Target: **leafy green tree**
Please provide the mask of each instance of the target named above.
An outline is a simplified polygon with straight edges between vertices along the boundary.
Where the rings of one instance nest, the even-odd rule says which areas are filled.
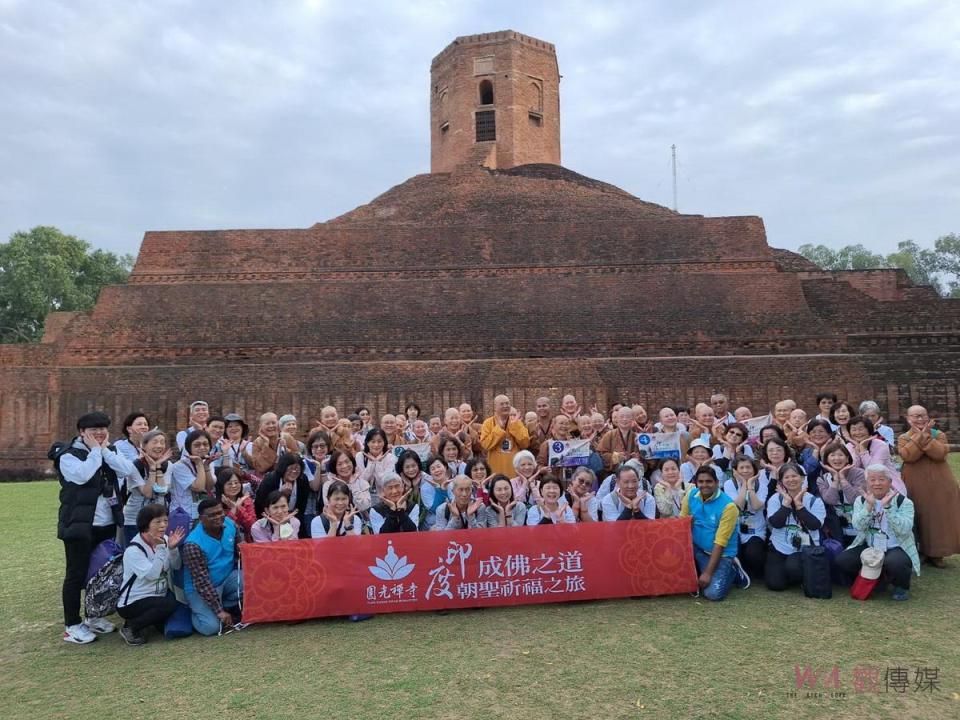
[[[948,276],[947,284],[951,297],[960,298],[960,235],[953,233],[939,237],[935,243],[935,249],[938,259],[938,270]]]
[[[940,294],[960,298],[960,235],[953,233],[939,237],[932,248],[924,248],[911,239],[899,242],[897,251],[885,256],[871,252],[861,244],[849,245],[836,250],[824,245],[803,244],[799,249],[799,254],[824,269],[832,271],[895,268],[903,269],[915,284],[931,286]]]
[[[915,284],[932,286],[939,294],[943,294],[944,289],[938,276],[940,268],[940,260],[936,249],[921,248],[914,240],[906,240],[898,243],[898,251],[887,256],[887,261],[890,266],[903,269]]]
[[[118,256],[112,253],[93,249],[86,241],[63,233],[54,227],[37,226],[28,232],[15,232],[8,242],[0,245],[0,343],[39,341],[42,336],[45,316],[52,311],[80,311],[92,308],[102,287],[125,282],[133,265],[133,259],[130,255]]]
[[[831,271],[872,269],[888,267],[883,255],[873,253],[860,244],[846,246],[838,250],[834,250],[824,245],[805,244],[799,247],[799,254],[823,268]]]

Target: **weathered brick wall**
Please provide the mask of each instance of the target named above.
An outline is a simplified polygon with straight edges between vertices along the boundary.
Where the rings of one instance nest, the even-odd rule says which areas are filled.
[[[60,371],[55,367],[56,349],[48,345],[0,346],[0,470],[39,467],[46,449],[61,432]]]
[[[839,271],[825,271],[819,270],[799,272],[798,276],[803,279],[837,280],[848,284],[876,300],[887,302],[902,301],[911,299],[936,301],[939,297],[934,289],[928,286],[914,286],[905,271],[900,269],[877,269],[873,270]]]

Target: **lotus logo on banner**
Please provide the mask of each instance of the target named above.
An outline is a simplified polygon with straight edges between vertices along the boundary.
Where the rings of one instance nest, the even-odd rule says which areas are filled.
[[[406,556],[398,557],[395,552],[392,542],[389,542],[386,555],[382,558],[376,558],[376,565],[367,567],[376,578],[387,581],[392,580],[399,580],[410,574],[415,568],[415,564],[407,562]]]

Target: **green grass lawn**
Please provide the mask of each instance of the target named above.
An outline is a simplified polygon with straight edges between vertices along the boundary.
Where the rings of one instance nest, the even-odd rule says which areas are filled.
[[[806,600],[799,590],[774,595],[761,587],[733,592],[725,602],[713,604],[686,596],[434,613],[382,615],[359,625],[336,619],[256,626],[228,636],[163,642],[154,635],[146,646],[131,649],[115,633],[85,647],[63,644],[60,593],[63,567],[62,546],[55,536],[57,485],[52,482],[0,485],[0,692],[7,718],[288,718],[432,718],[687,718],[822,717],[845,718],[960,718],[960,601],[957,596],[960,557],[954,557],[946,571],[925,567],[907,604],[883,599],[854,602],[840,588],[830,601]],[[842,697],[808,697],[796,688],[796,665],[826,670],[839,667]],[[879,671],[880,693],[856,693],[853,674],[858,666]],[[904,694],[883,691],[886,668],[907,667],[911,684]],[[939,670],[939,691],[915,692],[912,681],[917,667]]]

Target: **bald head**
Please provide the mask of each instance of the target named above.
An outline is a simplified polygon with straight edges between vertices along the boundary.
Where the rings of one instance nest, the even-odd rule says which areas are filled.
[[[551,403],[549,397],[543,396],[536,399],[535,406],[536,416],[542,420],[548,420],[551,416]]]
[[[323,426],[329,430],[331,430],[335,428],[338,422],[339,418],[337,409],[333,406],[328,405],[323,407],[320,412],[320,419]]]
[[[696,405],[694,410],[696,420],[704,427],[709,429],[714,423],[716,419],[713,408],[709,405],[701,402]]]
[[[448,408],[444,414],[444,426],[448,431],[456,433],[461,429],[462,424],[462,420],[460,412],[458,408]]]
[[[261,415],[259,419],[259,432],[269,438],[276,437],[279,432],[278,416],[274,413],[268,412]]]
[[[554,417],[551,426],[551,431],[554,438],[563,440],[568,439],[570,430],[570,420],[568,416],[564,414],[561,414]]]
[[[907,413],[907,420],[910,426],[913,430],[922,431],[930,421],[928,411],[924,406],[919,405],[915,405],[908,408]]]

